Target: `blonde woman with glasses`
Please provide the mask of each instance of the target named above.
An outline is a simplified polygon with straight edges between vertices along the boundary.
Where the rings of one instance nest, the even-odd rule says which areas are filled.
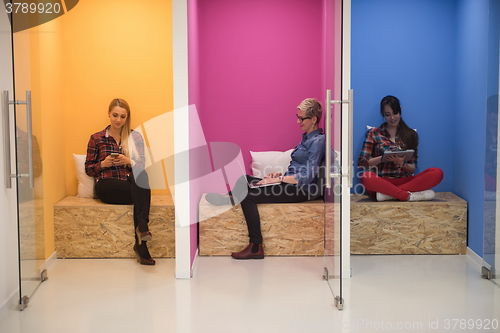
[[[296,122],[303,132],[301,140],[292,152],[289,166],[284,174],[276,172],[267,175],[262,179],[251,176],[241,177],[228,197],[213,193],[207,194],[206,198],[208,202],[214,205],[230,204],[236,198],[240,202],[245,218],[249,235],[249,243],[242,251],[231,253],[234,259],[264,259],[263,239],[261,232],[260,217],[257,205],[263,203],[298,203],[319,198],[322,194],[322,187],[318,185],[318,174],[320,166],[323,161],[325,149],[325,137],[322,130],[318,125],[322,116],[322,106],[316,99],[308,98],[299,103],[296,113]],[[253,188],[247,184],[266,185],[274,185]]]

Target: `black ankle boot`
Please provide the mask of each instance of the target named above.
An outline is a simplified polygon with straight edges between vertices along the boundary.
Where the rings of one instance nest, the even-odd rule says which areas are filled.
[[[137,261],[142,265],[155,265],[155,260],[151,258],[151,256],[147,248],[146,242],[142,242],[142,244],[138,244],[136,243],[133,248],[134,252],[136,253]]]

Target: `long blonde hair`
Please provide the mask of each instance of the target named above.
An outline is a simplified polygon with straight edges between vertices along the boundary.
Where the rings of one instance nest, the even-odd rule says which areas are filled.
[[[108,114],[117,106],[124,108],[127,112],[127,117],[125,123],[121,129],[120,138],[120,144],[122,152],[124,155],[136,161],[139,157],[139,154],[135,145],[135,143],[131,135],[131,128],[130,124],[131,114],[129,104],[125,100],[118,98],[112,100],[109,106],[108,110]]]

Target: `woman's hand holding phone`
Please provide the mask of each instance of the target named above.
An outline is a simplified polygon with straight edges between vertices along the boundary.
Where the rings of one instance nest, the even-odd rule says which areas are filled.
[[[124,165],[131,164],[131,162],[129,158],[122,154],[116,153],[112,153],[106,157],[101,163],[101,167],[121,166]]]
[[[119,154],[115,153],[107,156],[101,163],[101,167],[110,167],[114,165],[114,161],[116,156],[114,156],[115,154],[117,155]]]
[[[118,154],[118,155],[114,157],[113,164],[115,166],[120,166],[127,165],[131,164],[131,159],[122,154]],[[113,155],[112,153],[111,155]]]

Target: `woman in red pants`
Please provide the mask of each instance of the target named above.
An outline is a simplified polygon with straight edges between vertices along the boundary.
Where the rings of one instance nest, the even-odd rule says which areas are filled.
[[[393,96],[387,96],[382,99],[380,106],[380,111],[385,121],[380,127],[376,127],[369,130],[358,159],[358,167],[366,169],[360,178],[362,183],[369,194],[376,197],[377,201],[391,200],[410,201],[432,200],[436,194],[431,189],[440,183],[443,177],[443,171],[438,168],[430,168],[414,176],[417,164],[418,152],[418,134],[406,125],[401,116],[401,108],[399,100]],[[412,148],[415,152],[411,159],[405,162],[405,158],[393,155],[386,162],[382,162],[382,156],[385,151],[406,150]]]

